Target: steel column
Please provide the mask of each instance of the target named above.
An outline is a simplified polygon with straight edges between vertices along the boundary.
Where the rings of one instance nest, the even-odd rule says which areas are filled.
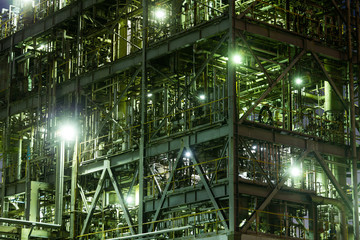
[[[139,199],[138,222],[138,234],[142,234],[144,231],[144,196],[144,166],[146,154],[146,132],[147,128],[145,124],[147,120],[147,76],[148,78],[147,69],[147,61],[148,29],[148,0],[143,0],[142,3],[143,8],[142,35],[142,61],[141,70],[142,72],[140,94],[141,100],[140,105],[141,123],[141,127],[139,153]]]
[[[238,221],[238,152],[238,144],[237,140],[238,132],[237,128],[238,124],[237,99],[236,84],[236,66],[231,57],[234,51],[236,51],[235,16],[236,18],[235,7],[235,0],[229,0],[229,28],[228,51],[228,60],[227,64],[228,72],[227,80],[228,108],[228,123],[229,127],[228,138],[229,143],[228,154],[228,163],[229,195],[229,228],[230,234],[236,234],[238,231],[239,222]]]
[[[348,47],[347,45],[348,52],[348,56],[349,80],[350,102],[350,126],[351,124],[350,134],[352,154],[351,164],[352,173],[351,171],[352,184],[353,218],[353,222],[354,240],[359,240],[359,214],[358,191],[357,187],[358,183],[357,175],[358,177],[357,164],[357,154],[356,125],[355,102],[354,82],[352,58],[353,54],[352,43],[352,35],[351,37],[352,31],[351,21],[352,16],[351,1],[347,0],[346,2],[347,12],[347,33]]]

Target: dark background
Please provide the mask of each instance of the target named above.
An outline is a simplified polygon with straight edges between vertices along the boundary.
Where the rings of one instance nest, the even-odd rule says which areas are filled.
[[[0,0],[0,10],[1,12],[2,8],[7,8],[8,10],[9,4],[9,0]]]

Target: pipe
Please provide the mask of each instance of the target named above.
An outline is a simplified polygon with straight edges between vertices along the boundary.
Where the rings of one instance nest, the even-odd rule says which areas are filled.
[[[342,240],[346,240],[348,239],[346,225],[346,212],[345,205],[340,201],[336,199],[333,199],[316,196],[311,196],[312,201],[320,205],[325,205],[329,204],[333,205],[338,208],[338,209],[340,213],[340,227]]]
[[[109,240],[113,240],[130,239],[145,236],[153,235],[158,234],[170,232],[181,231],[179,230],[184,230],[194,227],[189,225],[187,226],[181,227],[168,229],[157,231],[145,233],[139,234],[128,236],[121,237],[108,239]]]
[[[8,223],[13,224],[21,225],[36,226],[48,228],[60,228],[61,226],[62,225],[56,224],[47,223],[39,222],[30,221],[14,219],[6,218],[0,218],[0,222]]]

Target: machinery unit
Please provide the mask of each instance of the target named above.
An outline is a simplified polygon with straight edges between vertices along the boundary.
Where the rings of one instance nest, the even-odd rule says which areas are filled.
[[[203,239],[207,240],[300,239],[318,240],[323,239],[359,240],[358,164],[360,67],[360,27],[359,0],[136,0],[14,0],[8,8],[2,9],[0,19],[0,166],[1,170],[0,239]]]

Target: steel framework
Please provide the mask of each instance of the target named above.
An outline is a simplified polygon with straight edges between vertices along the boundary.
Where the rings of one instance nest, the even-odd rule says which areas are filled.
[[[312,239],[359,239],[358,169],[360,54],[359,0],[331,1],[296,0],[141,0],[40,0],[26,1],[14,0],[8,9],[3,9],[0,18],[0,142],[0,159],[2,163],[0,238],[13,239],[45,238],[56,239]],[[69,124],[76,128],[64,136],[76,135],[75,139],[64,141],[62,127]]]

